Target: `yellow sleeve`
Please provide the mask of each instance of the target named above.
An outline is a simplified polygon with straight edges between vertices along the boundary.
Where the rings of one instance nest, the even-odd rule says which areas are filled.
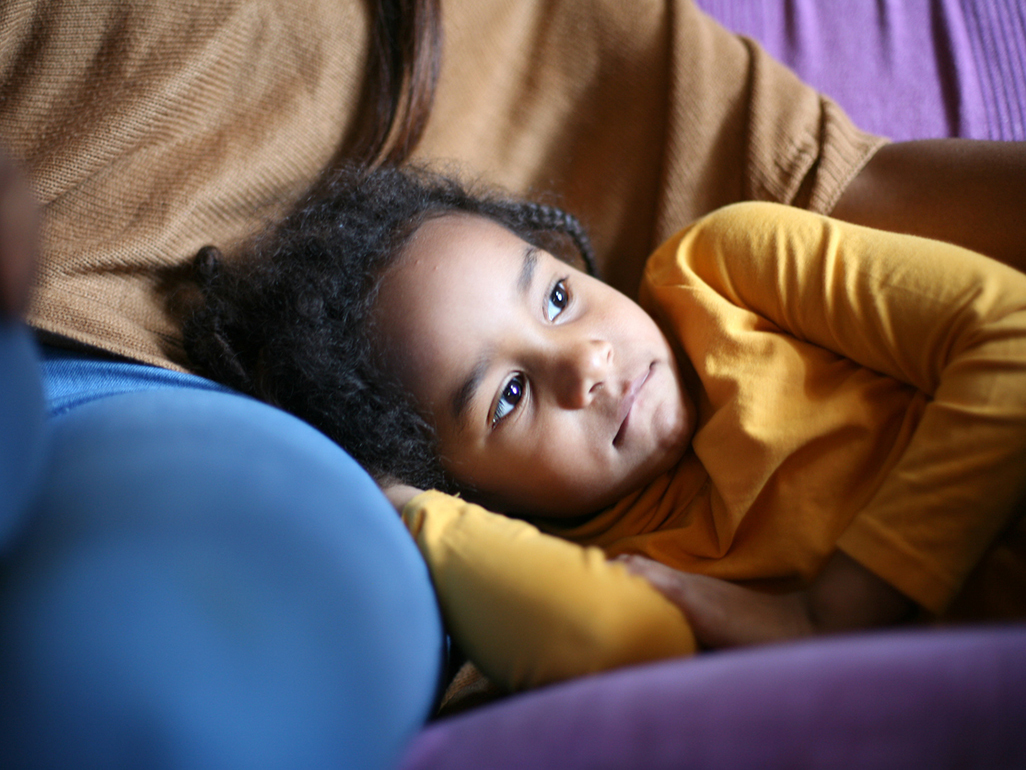
[[[1026,483],[1026,275],[966,249],[943,243],[858,227],[792,208],[763,202],[729,206],[695,224],[657,252],[648,265],[645,290],[654,304],[676,313],[665,292],[697,279],[732,302],[764,318],[782,332],[834,352],[868,368],[914,386],[931,398],[904,453],[868,503],[841,535],[837,546],[930,611],[941,612],[987,549],[1008,524]]]
[[[694,653],[695,639],[682,613],[641,578],[632,575],[620,564],[608,562],[599,548],[585,548],[541,533],[528,523],[499,515],[446,494],[430,491],[417,496],[404,508],[403,517],[428,565],[447,626],[454,640],[490,679],[511,690],[524,689],[624,665]]]

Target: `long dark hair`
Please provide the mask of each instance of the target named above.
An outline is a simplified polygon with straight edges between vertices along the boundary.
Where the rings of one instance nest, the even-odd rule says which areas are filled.
[[[348,158],[366,165],[381,163],[395,165],[408,158],[420,139],[426,126],[433,102],[440,68],[443,39],[439,0],[368,0],[373,21],[371,33],[366,86],[363,100],[364,110],[363,131],[356,144],[347,154]]]
[[[555,207],[489,192],[475,193],[454,179],[425,170],[385,166],[372,170],[354,166],[342,168],[315,188],[287,217],[258,235],[228,261],[213,247],[202,248],[195,261],[204,300],[184,326],[184,346],[197,371],[292,413],[315,426],[339,444],[378,479],[452,490],[454,485],[441,468],[434,432],[396,380],[376,363],[371,315],[383,275],[399,256],[417,228],[429,218],[452,213],[476,215],[492,219],[526,241],[565,258],[579,256],[591,273],[595,273],[587,235],[576,218]]]

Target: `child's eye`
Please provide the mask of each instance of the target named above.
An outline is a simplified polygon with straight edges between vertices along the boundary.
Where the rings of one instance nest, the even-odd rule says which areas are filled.
[[[499,398],[492,420],[493,427],[497,424],[516,408],[523,395],[524,389],[523,375],[518,373],[511,378],[504,386]]]
[[[554,321],[567,306],[569,298],[568,290],[566,286],[566,280],[562,279],[555,284],[548,298],[546,314],[549,321]]]

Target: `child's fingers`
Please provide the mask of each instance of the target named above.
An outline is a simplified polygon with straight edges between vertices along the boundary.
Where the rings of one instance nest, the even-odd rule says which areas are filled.
[[[612,559],[622,564],[631,572],[642,576],[655,575],[661,575],[664,570],[671,570],[660,563],[643,556],[631,554],[622,554]]]
[[[615,561],[622,563],[629,572],[645,579],[657,590],[674,603],[680,604],[685,590],[684,581],[688,578],[686,574],[657,562],[642,556],[625,554],[616,557]]]

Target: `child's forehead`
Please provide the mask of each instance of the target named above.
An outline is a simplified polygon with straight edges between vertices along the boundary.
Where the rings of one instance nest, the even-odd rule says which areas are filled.
[[[411,237],[400,259],[383,277],[377,300],[377,316],[408,340],[429,337],[475,338],[485,325],[524,301],[529,283],[533,281],[541,252],[501,225],[483,217],[461,214],[436,217],[425,221]]]
[[[413,283],[421,290],[443,291],[450,285],[472,281],[496,291],[503,283],[521,285],[525,261],[535,265],[541,255],[549,256],[500,223],[481,216],[458,213],[434,217],[427,220],[412,234],[398,261],[385,277],[385,282]]]
[[[522,237],[505,224],[480,214],[454,211],[437,214],[429,217],[422,222],[413,233],[406,250],[415,252],[421,249],[430,248],[446,250],[461,247],[490,245],[494,247],[526,245]]]

